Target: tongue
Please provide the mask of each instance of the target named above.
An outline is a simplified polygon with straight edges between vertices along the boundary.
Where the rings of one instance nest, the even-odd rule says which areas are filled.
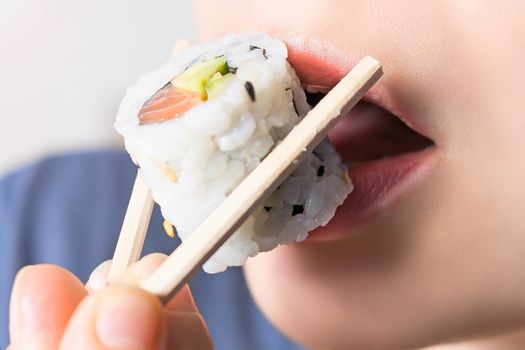
[[[393,156],[416,151],[423,149],[433,144],[433,142],[407,127],[402,121],[385,110],[373,104],[362,101],[347,115],[330,131],[329,136],[330,139],[345,162],[358,161],[366,161],[380,159],[386,156]]]

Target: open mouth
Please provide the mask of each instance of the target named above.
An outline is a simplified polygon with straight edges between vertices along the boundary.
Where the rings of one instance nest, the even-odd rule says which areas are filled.
[[[334,128],[329,136],[332,142],[347,165],[354,168],[365,162],[394,157],[409,153],[420,151],[435,145],[433,141],[409,127],[400,119],[386,110],[370,102],[360,101]],[[319,92],[312,93],[306,88],[307,101],[313,107],[321,100],[325,93]]]
[[[388,98],[386,88],[374,86],[370,92],[346,115],[338,123],[328,134],[330,140],[349,168],[349,173],[354,185],[354,189],[337,211],[335,216],[326,227],[318,229],[309,236],[315,239],[319,238],[337,236],[351,232],[353,227],[367,222],[388,210],[413,188],[424,179],[434,163],[436,156],[436,144],[429,136],[419,131],[424,129],[419,120],[408,119],[393,112],[396,108],[388,108],[396,102]],[[293,42],[288,44],[289,54],[288,59],[304,86],[309,105],[315,106],[329,89],[333,86],[355,65],[356,61],[340,59],[345,55],[339,52],[334,55],[334,49],[323,50],[318,47],[318,43],[313,43],[314,49],[308,41],[300,41],[300,46]]]
[[[325,232],[348,232],[352,227],[366,222],[371,218],[385,210],[422,177],[423,171],[429,168],[434,150],[436,145],[431,139],[417,132],[395,115],[371,102],[362,100],[346,115],[339,122],[329,133],[329,138],[334,146],[349,168],[349,174],[354,184],[354,190],[339,208],[333,220],[329,223],[328,228],[321,228],[312,234],[313,239],[326,236]],[[314,107],[325,94],[320,92],[311,93],[306,86],[307,101]]]

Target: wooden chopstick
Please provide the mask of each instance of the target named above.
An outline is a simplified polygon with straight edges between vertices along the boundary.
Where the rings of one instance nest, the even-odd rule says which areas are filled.
[[[140,287],[162,298],[165,302],[185,284],[191,276],[231,235],[242,223],[296,167],[307,152],[311,152],[326,135],[342,115],[346,114],[365,94],[382,75],[382,69],[379,62],[368,56],[360,61],[307,115],[285,138],[241,183],[207,218],[184,243],[179,246],[153,273]]]
[[[129,265],[139,260],[142,250],[154,205],[154,203],[149,190],[140,178],[140,174],[138,171],[128,206],[113,257],[107,279],[108,283],[115,283],[122,275]],[[190,46],[190,42],[186,39],[179,39],[175,44],[171,54],[173,58],[186,48]]]
[[[129,265],[137,261],[140,257],[145,239],[151,216],[154,205],[149,189],[142,181],[138,171],[135,181],[130,200],[113,257],[108,275],[108,283],[115,283],[122,275]]]

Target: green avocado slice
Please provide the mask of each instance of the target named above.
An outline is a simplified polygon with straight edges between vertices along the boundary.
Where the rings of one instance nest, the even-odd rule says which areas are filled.
[[[208,98],[214,97],[220,94],[226,87],[233,78],[235,74],[229,73],[222,75],[218,72],[207,82],[206,86],[206,90]]]
[[[200,94],[202,100],[207,100],[208,97],[207,84],[212,78],[218,74],[222,77],[232,73],[228,73],[228,67],[226,58],[223,56],[219,56],[219,57],[199,63],[193,65],[188,68],[178,76],[171,81],[171,84],[175,87],[196,92]]]

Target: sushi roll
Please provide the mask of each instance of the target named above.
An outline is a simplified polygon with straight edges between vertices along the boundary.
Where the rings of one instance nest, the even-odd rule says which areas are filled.
[[[118,132],[124,137],[126,149],[139,167],[140,175],[151,191],[153,199],[159,204],[164,218],[176,227],[176,232],[183,242],[197,227],[291,130],[310,109],[298,78],[287,61],[287,49],[283,42],[263,34],[249,34],[241,36],[229,36],[212,43],[192,46],[158,69],[142,77],[127,92],[120,106],[115,126]],[[229,266],[242,265],[248,257],[270,250],[279,245],[304,240],[310,231],[327,223],[352,189],[346,167],[328,140],[324,140],[269,197],[261,208],[257,209],[204,265],[204,270],[210,273],[221,272]]]

